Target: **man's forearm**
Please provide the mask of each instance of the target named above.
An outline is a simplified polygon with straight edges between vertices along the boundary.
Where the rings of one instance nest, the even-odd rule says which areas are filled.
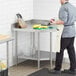
[[[60,20],[56,21],[56,24],[64,24],[64,22],[65,21]]]

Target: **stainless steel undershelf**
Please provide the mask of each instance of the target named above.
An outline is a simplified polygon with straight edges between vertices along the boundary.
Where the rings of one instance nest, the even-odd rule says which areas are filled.
[[[36,51],[37,52],[33,55],[28,56],[24,55],[19,55],[18,58],[21,59],[25,59],[34,60],[38,60],[38,52]],[[44,51],[40,51],[40,61],[49,60],[50,60],[50,54],[49,56],[50,52]]]

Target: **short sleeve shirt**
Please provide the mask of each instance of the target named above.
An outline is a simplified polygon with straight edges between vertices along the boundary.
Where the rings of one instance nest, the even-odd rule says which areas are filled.
[[[75,37],[75,35],[76,35],[74,22],[76,21],[76,7],[75,7],[68,2],[64,4],[63,4],[60,9],[59,12],[59,19],[63,21],[64,21],[64,26],[63,30],[62,35],[63,38],[70,37]]]

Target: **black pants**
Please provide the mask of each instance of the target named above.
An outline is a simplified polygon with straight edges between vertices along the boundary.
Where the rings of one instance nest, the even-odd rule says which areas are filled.
[[[56,56],[55,70],[61,70],[62,62],[64,53],[64,49],[67,49],[69,57],[70,63],[70,69],[72,70],[76,69],[76,65],[75,54],[74,43],[74,39],[76,38],[73,37],[71,38],[61,38],[61,43],[60,50],[59,54],[57,51]]]

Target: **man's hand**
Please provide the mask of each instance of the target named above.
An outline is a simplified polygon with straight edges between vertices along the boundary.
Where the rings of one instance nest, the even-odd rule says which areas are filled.
[[[51,24],[56,24],[56,23],[55,19],[52,19],[50,20]]]
[[[61,24],[64,24],[64,21],[60,20],[55,21],[55,19],[52,19],[50,20],[51,24],[59,24],[57,25]]]

